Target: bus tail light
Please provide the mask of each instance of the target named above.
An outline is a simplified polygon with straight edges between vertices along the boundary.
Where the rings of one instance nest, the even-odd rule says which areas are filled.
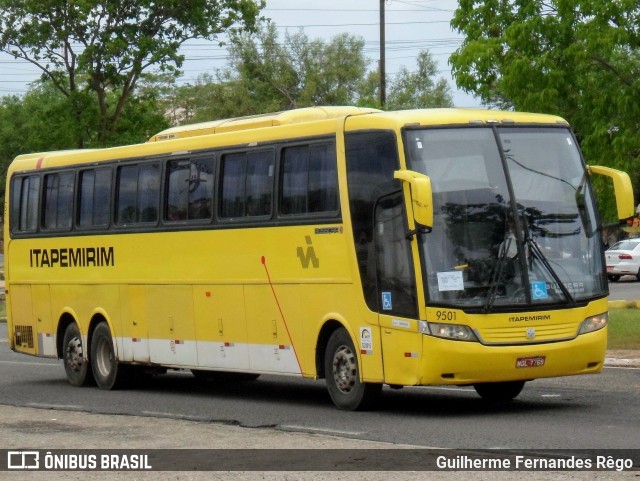
[[[599,330],[603,328],[607,325],[608,321],[608,311],[585,319],[582,323],[579,330],[579,335]]]

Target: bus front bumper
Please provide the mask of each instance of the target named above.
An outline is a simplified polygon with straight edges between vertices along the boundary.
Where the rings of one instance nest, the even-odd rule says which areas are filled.
[[[485,345],[475,342],[452,341],[428,336],[423,337],[423,375],[420,384],[427,385],[459,385],[489,382],[497,382],[598,373],[603,369],[606,351],[607,329],[603,328],[597,331],[581,335],[572,340],[548,343],[521,345]]]

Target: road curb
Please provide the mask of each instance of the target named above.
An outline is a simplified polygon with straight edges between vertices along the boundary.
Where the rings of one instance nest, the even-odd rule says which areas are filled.
[[[609,309],[627,309],[640,308],[640,300],[610,300],[608,303]]]
[[[640,359],[627,359],[609,358],[605,358],[605,367],[619,367],[636,368],[640,368]]]

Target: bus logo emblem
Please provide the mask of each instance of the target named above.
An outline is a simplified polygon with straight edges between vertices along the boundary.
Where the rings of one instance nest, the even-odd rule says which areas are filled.
[[[534,328],[528,328],[526,331],[526,335],[527,339],[534,339],[536,335],[536,332]]]
[[[306,252],[303,247],[297,247],[297,255],[300,260],[302,268],[308,269],[310,262],[314,268],[319,268],[319,260],[315,253],[311,238],[310,236],[305,236],[305,240],[307,245]]]

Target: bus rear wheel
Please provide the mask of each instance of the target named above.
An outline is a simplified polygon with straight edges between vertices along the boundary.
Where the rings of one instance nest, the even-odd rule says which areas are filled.
[[[352,341],[347,331],[342,327],[332,333],[328,341],[325,356],[325,373],[327,389],[332,400],[336,407],[342,410],[364,410],[373,407],[380,397],[382,384],[365,383],[361,382],[357,354]]]
[[[66,327],[63,338],[63,361],[66,375],[69,382],[75,386],[85,386],[91,384],[93,380],[90,364],[86,358],[81,333],[76,323],[72,322]]]
[[[93,333],[91,344],[91,354],[93,374],[98,388],[106,390],[117,389],[125,386],[131,378],[131,374],[130,367],[120,364],[117,359],[110,330],[106,322],[101,322],[96,327]]]
[[[524,387],[525,381],[513,381],[509,382],[500,382],[475,384],[474,388],[476,391],[484,400],[492,402],[501,402],[510,401],[517,397]]]

